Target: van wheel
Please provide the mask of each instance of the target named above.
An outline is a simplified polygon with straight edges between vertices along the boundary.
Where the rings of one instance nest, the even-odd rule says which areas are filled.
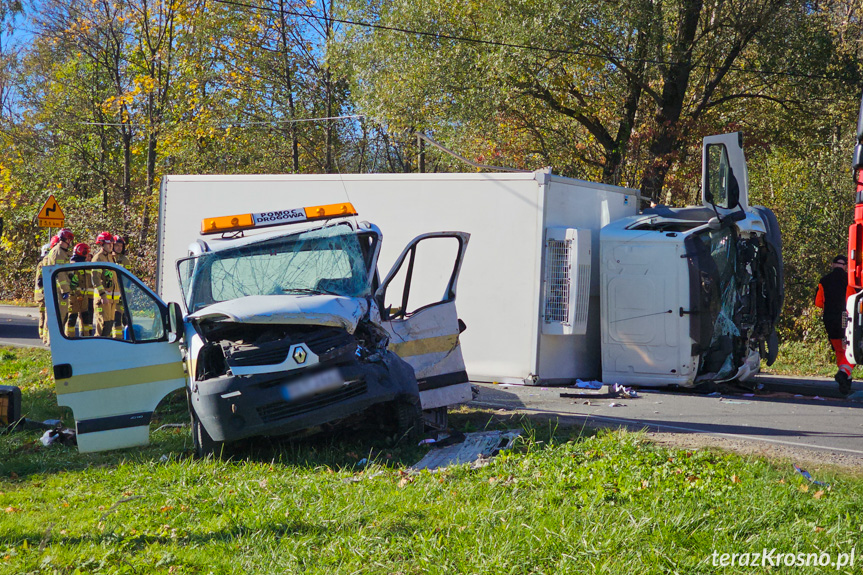
[[[213,440],[204,427],[194,410],[191,410],[192,418],[192,436],[195,453],[195,457],[200,458],[204,458],[211,455],[218,458],[223,455],[225,448],[225,443]]]
[[[424,434],[424,423],[422,411],[418,402],[400,401],[395,402],[395,412],[396,428],[399,438],[406,437],[408,441],[414,444],[422,439]]]

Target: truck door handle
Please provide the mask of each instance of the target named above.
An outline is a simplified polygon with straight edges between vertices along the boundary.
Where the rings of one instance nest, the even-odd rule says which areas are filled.
[[[682,317],[685,315],[689,315],[693,314],[698,313],[697,311],[689,310],[684,310],[682,306],[679,309],[679,316]]]
[[[73,373],[72,366],[69,364],[59,364],[54,366],[54,376],[55,380],[68,379],[72,377]]]

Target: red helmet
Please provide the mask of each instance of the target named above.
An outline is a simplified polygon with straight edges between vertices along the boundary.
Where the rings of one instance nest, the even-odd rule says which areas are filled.
[[[53,235],[51,239],[49,245],[49,249],[53,248],[56,245],[60,242],[60,238],[56,235]]]
[[[68,243],[70,244],[74,242],[74,234],[67,228],[62,228],[58,233],[59,241]]]
[[[122,243],[124,246],[127,245],[126,239],[122,236],[118,235],[114,235],[114,243]]]
[[[88,257],[90,250],[89,245],[85,243],[77,243],[74,248],[74,255],[84,257]]]
[[[104,231],[97,236],[96,243],[98,244],[109,243],[113,243],[114,237],[110,232]]]

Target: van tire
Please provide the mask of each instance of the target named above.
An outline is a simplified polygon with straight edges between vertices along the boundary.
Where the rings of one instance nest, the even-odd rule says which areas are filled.
[[[196,458],[205,458],[209,456],[213,456],[220,459],[224,452],[226,443],[213,440],[204,427],[194,410],[191,410],[192,418],[192,432],[193,444]]]
[[[425,431],[422,411],[418,402],[401,400],[395,403],[395,412],[396,430],[398,434],[398,439],[405,437],[410,442],[414,444],[422,439]]]

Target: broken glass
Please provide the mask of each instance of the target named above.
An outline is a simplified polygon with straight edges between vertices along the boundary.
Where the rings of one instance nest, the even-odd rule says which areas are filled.
[[[328,294],[350,297],[362,297],[370,295],[370,284],[360,244],[355,231],[347,225],[335,225],[267,239],[232,248],[207,253],[180,261],[178,267],[180,282],[188,310],[192,312],[214,303],[255,295]]]
[[[734,316],[738,301],[737,276],[737,248],[735,244],[736,236],[729,227],[721,230],[708,231],[698,236],[714,264],[702,266],[710,271],[702,280],[712,284],[708,289],[719,296],[718,305],[712,306],[713,326],[711,338],[707,352],[702,357],[701,373],[715,373],[715,379],[725,379],[733,376],[737,368],[734,358],[734,338],[740,337],[740,331],[734,320]]]

